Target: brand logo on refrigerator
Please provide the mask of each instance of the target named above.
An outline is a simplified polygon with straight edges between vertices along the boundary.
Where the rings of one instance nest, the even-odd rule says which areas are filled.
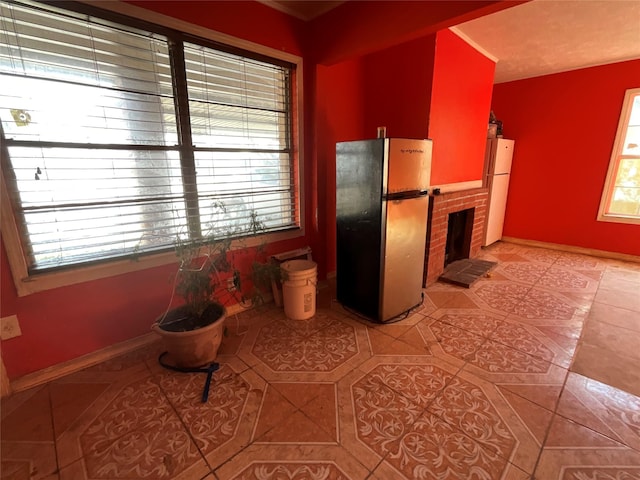
[[[400,149],[401,153],[406,153],[410,154],[417,153],[424,153],[424,150],[422,149],[415,148],[413,149]]]

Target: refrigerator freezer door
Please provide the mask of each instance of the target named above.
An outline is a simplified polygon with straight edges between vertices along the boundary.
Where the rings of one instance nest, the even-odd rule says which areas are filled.
[[[406,191],[426,191],[430,185],[432,140],[427,140],[394,138],[384,139],[389,143],[387,152],[386,173],[386,185],[383,185],[384,194],[391,194]]]
[[[483,245],[487,246],[501,239],[502,235],[507,199],[509,180],[509,175],[496,175],[492,177],[490,193],[490,197],[485,235]]]
[[[383,243],[382,256],[383,268],[381,282],[381,289],[382,295],[379,313],[379,320],[386,321],[412,308],[421,302],[422,287],[429,197],[425,195],[408,199],[387,201],[383,203],[383,208],[386,213],[385,237]]]
[[[336,220],[337,299],[345,306],[371,318],[377,318],[380,300],[381,243],[383,229],[382,222],[382,180],[384,140],[374,140],[337,143],[336,148],[337,152],[336,165]]]
[[[513,140],[505,139],[494,139],[494,146],[495,150],[494,153],[495,157],[494,163],[493,175],[506,174],[510,173],[512,161],[514,142]]]

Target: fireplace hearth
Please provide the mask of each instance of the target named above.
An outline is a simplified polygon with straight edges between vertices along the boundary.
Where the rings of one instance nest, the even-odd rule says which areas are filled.
[[[446,266],[444,272],[438,279],[446,283],[450,283],[468,288],[481,278],[486,276],[493,268],[497,266],[497,262],[493,262],[484,260],[466,258],[454,262]]]

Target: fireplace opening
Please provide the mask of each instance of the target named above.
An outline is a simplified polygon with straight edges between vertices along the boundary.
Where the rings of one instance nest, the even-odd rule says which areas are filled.
[[[445,249],[445,261],[444,265],[446,266],[458,260],[470,258],[471,240],[474,221],[474,207],[456,212],[453,212],[448,215],[448,224],[447,237]]]
[[[424,286],[427,286],[440,279],[445,269],[445,251],[447,247],[447,238],[449,215],[453,212],[459,212],[466,209],[473,209],[473,214],[466,218],[465,222],[471,230],[470,246],[460,248],[464,253],[462,260],[452,260],[456,255],[448,252],[450,257],[448,269],[459,262],[476,258],[480,254],[487,208],[488,190],[481,188],[449,192],[446,192],[430,196],[429,214],[425,261]],[[466,225],[462,232],[466,232]],[[451,233],[450,238],[455,237]]]

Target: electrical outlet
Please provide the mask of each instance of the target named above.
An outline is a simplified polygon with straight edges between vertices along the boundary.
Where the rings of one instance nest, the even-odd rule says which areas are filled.
[[[235,282],[235,278],[233,276],[227,279],[227,290],[230,292],[232,292],[236,290]]]
[[[10,316],[0,318],[0,338],[3,340],[7,340],[22,335],[17,316],[15,314]]]

